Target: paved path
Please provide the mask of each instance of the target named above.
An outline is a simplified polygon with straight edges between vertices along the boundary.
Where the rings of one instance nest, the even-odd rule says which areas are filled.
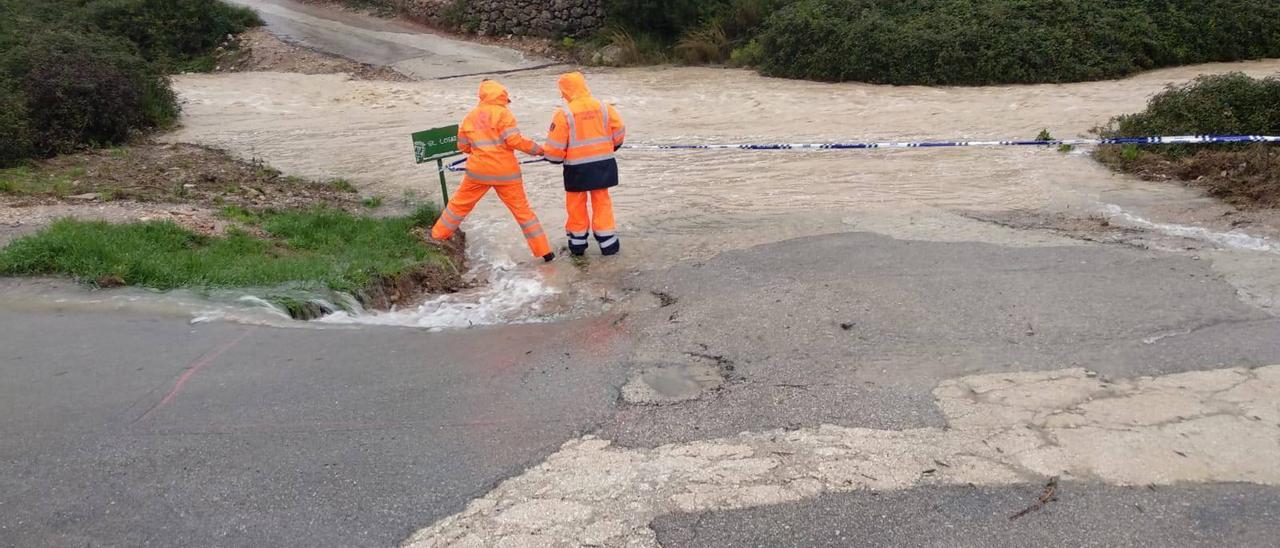
[[[1190,380],[1222,397],[1185,392],[1164,410],[1191,420],[1239,399],[1225,394],[1280,359],[1280,322],[1243,304],[1203,261],[1115,246],[1015,248],[966,243],[924,243],[853,233],[767,245],[632,278],[636,294],[663,293],[648,310],[569,323],[433,333],[398,329],[284,329],[215,323],[190,326],[184,318],[48,307],[0,308],[0,482],[0,545],[390,545],[486,499],[497,509],[554,497],[554,507],[531,506],[502,518],[512,534],[536,519],[558,519],[613,508],[560,502],[557,488],[619,476],[609,500],[704,489],[682,504],[654,503],[631,515],[652,518],[592,530],[608,542],[684,538],[690,523],[670,512],[706,514],[708,523],[767,515],[785,520],[777,535],[824,535],[825,521],[794,518],[847,500],[819,494],[873,488],[906,501],[951,496],[945,485],[990,484],[1000,503],[1033,499],[1048,474],[1100,486],[1083,488],[1101,503],[1128,508],[1132,501],[1104,485],[1208,481],[1274,482],[1273,471],[1251,476],[1280,437],[1267,408],[1232,407],[1238,427],[1204,423],[1217,437],[1191,438],[1164,453],[1125,453],[1131,442],[1091,435],[1059,442],[1067,455],[1015,435],[1006,442],[1042,450],[1043,460],[968,466],[964,458],[980,445],[956,420],[965,410],[938,404],[959,387],[995,382],[975,375],[998,374],[1039,389],[1026,397],[1028,412],[980,414],[1049,429],[1038,408],[1068,410],[1098,424],[1141,416],[1139,403],[1115,413],[1087,402],[1141,393],[1140,376],[1237,367]],[[1224,490],[1209,485],[1153,494],[1154,504],[1194,509],[1161,514],[1166,522],[1193,529],[1202,514],[1222,513]],[[657,392],[628,390],[660,368],[685,369],[710,365],[714,377],[687,394],[659,383]],[[856,473],[848,485],[787,481],[782,471],[865,460],[869,468],[833,468],[823,482]],[[642,459],[682,453],[704,480],[683,484]],[[565,470],[576,483],[526,482],[576,450],[594,451],[583,465]],[[869,447],[867,435],[897,447],[879,457],[831,451],[835,447]],[[1271,487],[1251,487],[1257,513],[1278,512]],[[756,443],[772,436],[797,436],[768,450],[783,466],[759,461]],[[1271,520],[1246,520],[1239,525],[1242,540],[1268,533]],[[1126,515],[1098,512],[1099,528],[1120,533]],[[1171,471],[1162,480],[1125,476],[1135,468]],[[873,531],[878,521],[849,516],[851,531]],[[1016,527],[983,532],[1015,544]],[[792,505],[741,513],[725,511],[780,502]],[[681,403],[664,402],[662,394],[695,398]],[[994,449],[981,462],[1004,462]],[[1136,437],[1161,448],[1166,439]],[[636,466],[608,465],[635,456]]]
[[[550,61],[526,55],[510,49],[458,40],[434,33],[423,27],[393,20],[383,20],[290,0],[229,0],[256,10],[267,24],[268,30],[282,39],[325,52],[334,53],[362,63],[390,67],[415,78],[428,79],[525,69],[548,65]]]
[[[1280,508],[1278,485],[1280,320],[1249,303],[1212,263],[1229,256],[1143,250],[1141,237],[1100,245],[1013,227],[983,224],[997,243],[929,242],[855,231],[758,245],[624,276],[631,310],[578,321],[433,333],[406,329],[281,328],[218,323],[191,325],[186,316],[0,297],[0,546],[211,546],[464,544],[649,546],[984,545],[1273,545]],[[397,26],[280,0],[239,0],[259,8],[275,33],[312,47],[427,77],[523,67],[537,62]],[[1035,501],[1049,476],[1059,476],[1058,499],[1014,522],[1007,517]]]

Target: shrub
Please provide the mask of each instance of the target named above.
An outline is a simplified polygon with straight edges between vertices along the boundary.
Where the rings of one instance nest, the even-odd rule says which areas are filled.
[[[1280,76],[1257,80],[1241,73],[1200,77],[1187,84],[1170,88],[1152,98],[1143,112],[1115,117],[1097,132],[1107,137],[1129,137],[1167,134],[1280,134]],[[1115,169],[1151,179],[1179,179],[1205,189],[1209,194],[1241,207],[1280,207],[1280,154],[1274,145],[1254,144],[1171,146],[1106,146],[1098,148],[1094,157]]]
[[[671,40],[675,39],[691,28],[695,28],[711,14],[720,1],[677,0],[606,0],[605,7],[610,19],[619,25],[654,35],[658,40]]]
[[[1169,134],[1280,134],[1280,77],[1258,79],[1239,73],[1222,75],[1203,76],[1181,86],[1172,86],[1150,100],[1146,109],[1139,113],[1116,117],[1105,133],[1111,137]]]
[[[1280,3],[1270,0],[1224,0],[1207,4],[1188,0],[1142,0],[1122,3],[1098,0],[800,0],[772,14],[757,36],[765,53],[760,70],[769,75],[830,81],[854,80],[890,84],[973,85],[1004,83],[1064,82],[1113,78],[1155,67],[1280,55]]]
[[[29,152],[41,155],[69,152],[85,145],[94,146],[125,142],[135,130],[166,126],[178,116],[176,100],[164,77],[134,53],[131,45],[119,39],[96,34],[55,31],[36,36],[27,44],[11,49],[0,58],[0,71],[17,84],[17,89],[25,100],[26,124],[29,134]]]
[[[620,27],[615,27],[605,31],[602,35],[603,40],[616,51],[610,59],[601,59],[600,62],[616,66],[627,66],[663,62],[667,60],[660,42],[653,35],[645,33],[634,34]]]
[[[730,65],[736,67],[751,67],[758,66],[762,61],[764,57],[764,52],[763,48],[757,40],[752,40],[745,45],[732,51],[730,58]]]
[[[1108,125],[1097,131],[1105,137],[1131,137],[1156,135],[1221,134],[1280,135],[1280,77],[1258,79],[1239,73],[1201,77],[1181,86],[1172,86],[1151,99],[1145,111],[1113,118]],[[1181,156],[1190,152],[1190,147],[1161,147],[1157,150],[1171,156]]]
[[[658,40],[669,44],[688,33],[712,25],[719,26],[730,41],[745,43],[757,29],[771,14],[794,0],[606,0],[606,11],[614,24],[653,35]]]
[[[253,11],[247,8],[229,5],[220,1],[202,0],[97,0],[86,5],[86,19],[103,32],[128,39],[136,44],[141,55],[148,60],[161,62],[173,70],[192,63],[202,64],[202,58],[224,41],[226,36],[244,31],[248,27],[260,25],[261,21]]]
[[[14,89],[12,84],[0,80],[0,167],[13,165],[31,156],[30,146],[31,141],[26,108],[26,99]]]
[[[0,125],[0,165],[11,165],[31,156],[45,156],[84,147],[120,143],[138,131],[164,126],[176,119],[179,109],[164,72],[180,69],[212,67],[210,52],[228,35],[260,22],[252,11],[211,0],[0,0]]]
[[[683,62],[690,64],[723,63],[728,59],[732,51],[732,46],[722,27],[714,23],[704,28],[686,33],[676,44],[675,50]]]

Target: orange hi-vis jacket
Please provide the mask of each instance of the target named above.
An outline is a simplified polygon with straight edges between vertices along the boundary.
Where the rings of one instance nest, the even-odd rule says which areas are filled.
[[[582,73],[574,72],[563,75],[558,82],[565,103],[555,114],[544,149],[545,157],[552,162],[565,164],[564,177],[565,190],[569,192],[581,192],[609,188],[618,184],[617,164],[613,154],[625,141],[625,125],[615,108],[592,97]]]
[[[542,147],[523,136],[518,128],[516,119],[507,106],[510,102],[508,90],[496,81],[486,81],[481,84],[479,94],[480,104],[470,112],[459,127],[458,150],[468,155],[464,180],[486,185],[518,184],[523,181],[520,166],[513,151],[518,150],[531,155],[542,155]]]

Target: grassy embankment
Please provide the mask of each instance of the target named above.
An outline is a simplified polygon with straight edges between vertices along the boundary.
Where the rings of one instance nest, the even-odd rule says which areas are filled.
[[[1280,76],[1257,80],[1241,73],[1200,78],[1182,86],[1172,87],[1152,98],[1144,111],[1116,117],[1096,132],[1107,137],[1162,135],[1215,134],[1280,135]],[[1178,180],[1205,189],[1212,195],[1242,207],[1280,207],[1280,145],[1254,144],[1250,145],[1126,147],[1112,146],[1100,147],[1094,156],[1114,169],[1152,180]]]
[[[315,304],[271,293],[276,289],[350,292],[372,309],[408,302],[424,292],[447,291],[460,287],[460,245],[444,249],[424,244],[421,234],[437,217],[434,207],[420,207],[406,216],[375,218],[366,213],[383,205],[380,197],[356,198],[348,181],[315,182],[286,176],[257,162],[237,162],[221,152],[197,147],[136,143],[139,137],[174,124],[180,108],[167,74],[211,70],[225,37],[261,23],[253,12],[217,1],[159,0],[0,0],[0,169],[0,203],[21,219],[22,207],[35,204],[128,202],[164,220],[117,223],[63,219],[35,234],[13,241],[0,252],[0,276],[67,275],[98,286],[133,285],[159,289],[244,287],[278,302],[294,315],[306,317],[322,312]],[[161,204],[182,204],[193,209],[169,213]]]
[[[0,250],[0,276],[66,275],[98,287],[126,285],[166,290],[175,288],[208,289],[240,288],[278,304],[299,319],[309,319],[332,310],[322,302],[343,302],[336,298],[309,300],[301,296],[340,292],[352,295],[367,308],[383,309],[409,303],[424,294],[457,290],[463,286],[461,246],[427,246],[422,239],[439,214],[434,205],[420,205],[409,195],[401,206],[412,213],[378,217],[368,214],[382,205],[381,199],[359,199],[347,180],[312,181],[283,175],[259,162],[238,162],[221,151],[189,145],[143,145],[62,156],[0,171],[0,204],[29,205],[82,201],[103,204],[118,200],[164,214],[173,203],[185,206],[171,219],[118,223],[63,219]]]
[[[301,289],[325,289],[349,293],[368,301],[376,301],[384,287],[406,276],[430,277],[423,269],[440,271],[443,278],[458,268],[441,250],[425,246],[416,232],[431,225],[438,213],[434,207],[423,206],[408,216],[376,218],[323,207],[304,210],[255,212],[229,207],[225,213],[240,224],[219,236],[201,235],[166,220],[123,224],[63,219],[37,234],[16,240],[0,252],[0,276],[68,275],[101,286],[128,285],[159,289],[190,288],[269,288],[302,282]]]

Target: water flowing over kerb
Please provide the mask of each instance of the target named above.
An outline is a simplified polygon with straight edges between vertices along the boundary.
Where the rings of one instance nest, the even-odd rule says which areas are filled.
[[[927,148],[1021,146],[1049,146],[1138,145],[1150,146],[1156,145],[1238,144],[1243,143],[1280,143],[1280,136],[1250,135],[1183,135],[1089,139],[1009,140],[981,141],[922,141],[823,143],[794,143],[756,144],[749,143],[727,144],[682,144],[622,145],[622,149],[643,150],[743,150],[758,151],[781,150],[849,150]],[[466,158],[447,164],[446,169],[453,172],[465,171]],[[522,165],[546,161],[542,159],[521,161]]]

